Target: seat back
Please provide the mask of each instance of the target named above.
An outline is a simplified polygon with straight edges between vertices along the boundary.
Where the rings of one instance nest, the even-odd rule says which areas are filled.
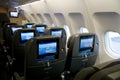
[[[106,75],[103,79],[106,80],[120,80],[120,70],[118,71],[116,71],[112,73]]]
[[[5,41],[6,41],[7,35],[7,30],[10,26],[15,25],[17,25],[17,23],[6,23],[3,28],[3,36]]]
[[[24,54],[25,56],[24,48],[25,44],[29,39],[39,36],[39,33],[34,29],[21,29],[19,30],[14,33],[13,40],[13,48],[12,46],[13,52],[13,56],[15,59],[13,66],[14,65],[13,67],[15,68],[13,68],[14,70],[15,71],[19,73],[23,73],[24,67]]]
[[[14,36],[14,32],[17,30],[24,28],[24,26],[22,25],[13,25],[9,27],[8,27],[6,31],[6,39],[9,43],[9,40],[11,45],[13,34]]]
[[[117,72],[120,71],[120,64],[118,64],[111,67],[106,68],[99,71],[95,73],[94,75],[91,76],[89,80],[105,80],[107,75],[111,74],[111,73],[115,73]],[[111,80],[111,79],[107,79],[107,80]],[[115,78],[117,75],[116,76],[114,75]],[[114,78],[112,79],[115,80]],[[120,74],[119,74],[120,75]],[[120,77],[120,76],[119,76]],[[118,80],[119,80],[119,79]]]
[[[66,38],[66,33],[64,29],[64,28],[57,27],[53,27],[51,28],[47,28],[45,32],[45,35],[48,35],[60,37],[60,43],[61,41],[60,47],[61,45],[60,52],[62,54],[64,54],[60,56],[65,56],[66,54],[66,40],[67,36]]]
[[[61,73],[63,72],[64,68],[65,58],[64,60],[62,56],[61,58],[60,49],[60,38],[58,37],[49,36],[46,36],[42,37],[38,37],[30,40],[26,43],[25,48],[25,55],[26,53],[25,60],[25,80],[34,80],[32,79],[41,80],[39,79],[44,80],[55,80],[59,78],[61,78]]]
[[[120,64],[120,59],[116,59],[118,60],[114,60],[107,62],[97,65],[96,65],[89,67],[85,68],[78,72],[74,79],[75,80],[89,80],[91,77],[92,76],[98,72],[100,71],[114,66]],[[105,75],[103,80],[110,80],[108,79],[112,80],[113,79],[114,80],[115,78],[119,78],[119,76],[118,76],[116,71],[113,73],[109,73]],[[117,76],[113,76],[114,75],[115,75]],[[114,79],[112,78],[114,77]],[[84,74],[83,75],[83,73],[84,73]],[[98,80],[98,79],[97,78],[97,80]]]
[[[17,25],[17,23],[7,23],[3,26],[6,28],[10,27],[12,25]]]
[[[67,47],[68,47],[67,59],[66,60],[65,69],[66,71],[70,71],[71,73],[71,74],[75,75],[78,71],[86,67],[88,67],[94,65],[95,62],[98,54],[98,47],[99,49],[98,43],[98,39],[96,35],[94,34],[83,33],[83,34],[78,33],[73,35],[69,38]]]
[[[47,25],[41,24],[37,25],[35,25],[34,28],[38,31],[40,36],[44,36],[45,31],[47,27]]]

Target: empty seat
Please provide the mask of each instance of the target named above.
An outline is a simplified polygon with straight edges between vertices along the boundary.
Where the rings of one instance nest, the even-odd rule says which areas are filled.
[[[120,71],[120,64],[116,64],[118,65],[114,65],[114,66],[103,69],[97,72],[93,75],[91,76],[89,80],[106,80],[103,78],[106,78],[104,77],[111,73],[116,73],[114,72]],[[120,74],[119,73],[119,75],[120,75]],[[108,80],[109,80],[109,79],[108,78]],[[118,78],[118,80],[119,80],[119,79]]]
[[[13,67],[14,71],[18,72],[19,73],[23,73],[24,67],[24,54],[25,56],[24,48],[25,44],[29,39],[39,36],[39,33],[34,29],[21,29],[19,30],[14,33],[13,40],[13,48],[12,46],[13,52],[13,56],[15,59],[14,64],[13,62]]]
[[[60,56],[65,56],[66,54],[66,33],[64,29],[64,28],[57,27],[53,27],[51,28],[47,28],[45,32],[45,35],[48,35],[60,37],[60,43],[61,41],[60,47],[61,45],[60,49],[60,53],[63,54]]]
[[[17,30],[24,28],[24,26],[22,25],[13,25],[9,27],[6,29],[6,41],[10,43],[11,45],[13,34],[14,36],[14,32]]]
[[[45,37],[40,37],[34,38],[28,41],[25,46],[25,55],[26,53],[25,60],[25,80],[32,80],[36,79],[37,80],[57,80],[61,79],[61,74],[64,70],[65,60],[65,58],[61,57],[60,50],[60,45],[61,47],[60,43],[61,45],[60,39],[59,37],[47,36],[43,36]]]
[[[107,75],[102,79],[104,80],[120,80],[120,70],[115,72],[114,72]]]
[[[37,25],[35,25],[34,28],[38,31],[40,36],[44,36],[44,33],[47,27],[47,25],[41,24]]]
[[[86,67],[94,65],[95,62],[98,54],[98,47],[99,49],[98,43],[98,39],[96,35],[94,34],[83,33],[83,34],[78,33],[73,35],[69,38],[68,42],[68,46],[67,44],[68,50],[67,57],[65,67],[65,71],[70,71],[70,74],[73,76],[80,70]]]
[[[76,74],[78,75],[76,75],[74,80],[89,80],[90,77],[96,73],[102,70],[116,65],[120,64],[120,59],[118,59],[116,60],[107,62],[97,65],[96,65],[82,69],[81,71]],[[110,75],[106,75],[103,80],[106,80],[104,79],[108,80],[110,78],[111,80],[113,76],[112,75],[108,76]],[[115,74],[116,74],[115,72],[114,76]],[[118,79],[118,76],[117,77]],[[114,78],[115,78],[116,77],[114,77]],[[97,80],[98,80],[98,79],[97,78]]]

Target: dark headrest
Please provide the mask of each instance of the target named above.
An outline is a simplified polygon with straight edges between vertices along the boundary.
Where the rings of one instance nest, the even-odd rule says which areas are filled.
[[[24,28],[24,26],[22,25],[11,25],[10,28],[15,27],[20,27]]]
[[[25,46],[25,52],[27,56],[26,57],[29,62],[28,64],[33,65],[37,65],[37,61],[35,60],[39,59],[38,48],[39,43],[42,43],[40,44],[44,43],[55,42],[53,41],[57,42],[57,50],[55,54],[55,58],[58,58],[60,55],[59,56],[60,52],[60,48],[59,50],[60,46],[59,43],[60,45],[59,40],[59,38],[58,37],[48,36],[43,36],[41,37],[36,37],[29,40],[27,42]],[[45,56],[45,55],[44,54],[44,56]]]
[[[74,51],[73,52],[74,54],[78,54],[80,48],[80,42],[82,39],[86,39],[90,37],[92,37],[94,41],[93,41],[93,47],[92,48],[93,48],[93,50],[95,49],[95,50],[98,50],[98,45],[95,44],[98,44],[98,40],[96,35],[92,33],[83,33],[81,34],[81,33],[78,33],[71,36],[71,37],[69,38],[67,46],[69,48]],[[81,40],[80,40],[81,39]],[[82,48],[81,49],[82,49]],[[97,48],[97,49],[96,49]]]
[[[33,27],[40,26],[43,27],[41,26],[47,27],[47,25],[43,24],[38,24]]]
[[[64,29],[65,28],[59,27],[48,27],[45,32],[45,35],[50,35],[50,32],[53,30],[62,30],[65,37],[66,37],[66,33]]]

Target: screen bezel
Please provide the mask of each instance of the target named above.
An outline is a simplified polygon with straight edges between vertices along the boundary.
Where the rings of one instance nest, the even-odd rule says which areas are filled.
[[[12,18],[18,18],[19,17],[19,13],[16,11],[9,11],[9,16]],[[16,16],[11,16],[11,13],[14,12],[18,13],[18,15]]]
[[[12,26],[17,25],[17,23],[6,23],[5,26],[7,28],[11,27]],[[9,24],[9,27],[8,26]]]
[[[20,33],[20,44],[24,44],[27,43],[25,42],[29,40],[23,40],[22,39],[21,33],[25,33],[32,32],[34,33],[34,37],[33,38],[35,37],[35,31],[24,31]]]
[[[88,50],[89,50],[91,51],[87,53],[89,53],[93,52],[94,48],[95,39],[95,35],[91,35],[87,36],[81,36],[79,40],[79,53],[81,54],[85,54],[80,52],[82,52]],[[92,37],[93,39],[92,47],[81,48],[81,40],[84,39],[88,39]]]
[[[59,43],[58,39],[51,39],[49,40],[41,40],[37,41],[37,59],[39,59],[43,58],[47,56],[54,56],[54,59],[58,59],[59,55]],[[51,53],[40,55],[39,54],[39,44],[42,43],[50,43],[48,42],[52,43],[50,42],[56,42],[57,43],[57,47],[56,50],[57,48],[56,53]]]
[[[53,36],[52,33],[54,31],[61,31],[61,37],[60,38],[64,37],[63,36],[63,30],[61,29],[54,29],[50,31],[51,36]],[[55,36],[58,37],[60,36]]]

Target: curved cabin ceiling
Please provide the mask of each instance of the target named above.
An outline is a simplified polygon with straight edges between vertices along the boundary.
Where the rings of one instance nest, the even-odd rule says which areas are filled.
[[[30,3],[36,1],[40,1],[38,0],[0,0],[0,6],[7,7],[9,6],[14,7],[25,4]]]

